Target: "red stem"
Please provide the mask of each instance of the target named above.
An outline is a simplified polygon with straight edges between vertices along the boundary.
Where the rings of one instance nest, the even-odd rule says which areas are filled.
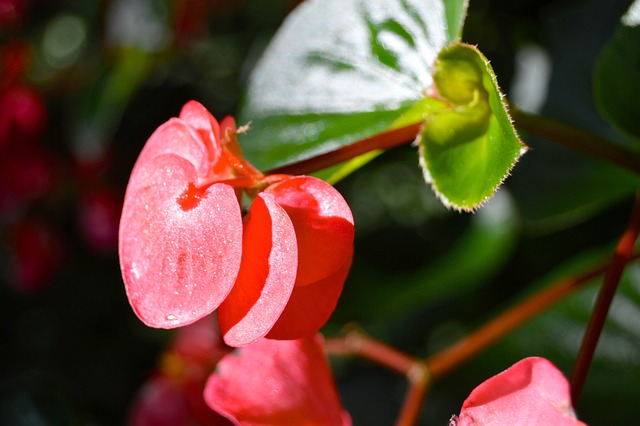
[[[562,298],[567,296],[605,271],[608,265],[603,264],[576,277],[572,277],[558,281],[537,293],[530,296],[524,300],[508,309],[468,335],[450,346],[427,358],[426,362],[428,370],[434,379],[444,376],[518,327]]]
[[[325,350],[331,355],[356,355],[369,360],[382,366],[405,376],[409,382],[409,387],[400,413],[394,426],[412,426],[416,424],[423,402],[431,381],[429,373],[424,363],[420,360],[404,353],[382,342],[376,340],[356,330],[350,332],[343,338],[326,339]]]
[[[640,152],[629,149],[622,145],[598,136],[543,116],[526,113],[514,108],[510,112],[515,125],[518,129],[565,146],[583,154],[606,161],[629,170],[637,174],[640,173]]]
[[[416,361],[414,371],[408,375],[410,384],[397,420],[394,426],[413,426],[417,424],[418,418],[431,383],[431,377],[425,364]]]
[[[518,129],[526,132],[566,146],[584,154],[607,161],[636,173],[640,173],[640,153],[608,140],[543,116],[529,114],[514,108],[510,112],[515,125]],[[341,163],[371,151],[379,149],[386,149],[414,141],[423,123],[419,122],[399,128],[383,132],[330,152],[268,171],[264,174],[283,173],[281,174],[309,174]]]
[[[325,343],[325,350],[332,355],[356,355],[369,360],[384,367],[409,377],[415,366],[418,360],[382,342],[376,340],[362,333],[361,331],[356,330],[348,333],[343,338],[337,338],[327,339]]]
[[[325,343],[325,351],[331,355],[356,355],[406,376],[410,384],[396,426],[412,426],[416,424],[425,397],[433,380],[444,376],[521,325],[553,304],[577,290],[601,274],[611,269],[611,262],[598,266],[576,277],[571,277],[558,281],[507,310],[459,341],[422,361],[374,339],[357,330],[349,332],[345,337],[328,339]],[[640,252],[624,259],[624,264],[640,256]],[[635,218],[640,217],[636,210]]]
[[[591,364],[599,338],[602,332],[606,318],[626,264],[633,255],[634,245],[640,231],[640,191],[638,191],[633,211],[627,227],[620,239],[608,268],[605,273],[605,277],[593,310],[571,377],[571,392],[574,408],[578,405],[586,379],[587,374]]]
[[[327,153],[268,171],[267,174],[289,174],[293,175],[302,174],[309,174],[344,162],[371,151],[379,149],[387,149],[414,141],[423,123],[415,123],[407,126],[383,132]]]

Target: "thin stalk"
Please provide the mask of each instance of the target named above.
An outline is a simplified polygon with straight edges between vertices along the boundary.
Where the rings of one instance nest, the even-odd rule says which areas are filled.
[[[576,151],[617,165],[640,175],[640,152],[629,149],[619,144],[591,133],[580,130],[546,117],[524,112],[513,108],[510,112],[515,125],[518,129],[528,133],[568,147]],[[387,149],[414,141],[424,123],[418,122],[399,128],[383,132],[361,140],[333,151],[267,171],[266,174],[309,174],[344,162],[371,151],[382,149]]]
[[[337,165],[371,151],[381,149],[387,149],[414,141],[423,123],[415,123],[407,126],[383,132],[327,153],[268,171],[267,174],[309,174],[332,166]]]
[[[525,322],[541,312],[551,305],[572,293],[607,270],[609,264],[605,263],[590,270],[576,277],[572,277],[557,281],[553,284],[510,308],[473,332],[450,346],[431,356],[426,359],[426,367],[434,380],[447,374],[517,328]],[[625,263],[631,260],[626,258]]]
[[[404,353],[355,329],[342,338],[327,339],[325,343],[325,351],[332,355],[355,355],[373,362],[405,376],[409,383],[409,387],[396,422],[394,426],[414,426],[417,422],[425,397],[431,382],[430,376],[425,364],[420,360]]]
[[[431,384],[431,377],[425,364],[420,362],[416,362],[413,371],[409,373],[408,377],[409,381],[409,388],[406,395],[399,415],[394,426],[412,426],[416,425],[426,396]]]
[[[632,258],[635,242],[640,232],[640,191],[638,191],[634,208],[627,226],[619,241],[611,261],[606,271],[602,286],[599,293],[577,357],[571,379],[571,394],[574,407],[578,405],[590,366],[607,316],[621,277],[627,262]]]
[[[572,127],[546,117],[527,113],[513,108],[511,115],[516,127],[530,134],[561,144],[581,153],[597,158],[605,160],[634,172],[640,175],[640,152],[629,149],[617,143],[598,136]]]
[[[358,330],[348,332],[344,337],[327,339],[325,343],[325,351],[330,355],[344,356],[349,355],[361,357],[405,376],[409,382],[409,388],[395,426],[412,426],[416,424],[424,400],[433,381],[444,376],[532,318],[546,309],[554,303],[571,294],[598,276],[611,269],[613,261],[604,263],[589,270],[578,276],[557,281],[548,287],[518,303],[459,341],[422,361],[373,338]],[[622,259],[623,265],[640,257],[640,253],[636,253]],[[634,217],[638,221],[640,217],[640,208],[636,206]]]
[[[327,339],[325,342],[325,351],[331,355],[355,355],[373,362],[388,369],[409,377],[415,369],[416,364],[420,364],[419,360],[369,336],[358,330],[348,332],[344,337]]]

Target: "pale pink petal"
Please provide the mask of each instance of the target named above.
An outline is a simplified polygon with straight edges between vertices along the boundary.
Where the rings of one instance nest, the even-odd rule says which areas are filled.
[[[194,189],[193,183],[197,178],[195,167],[186,160],[174,155],[161,155],[144,164],[135,176],[136,184],[128,187],[125,197],[119,235],[119,251],[122,274],[129,300],[135,312],[144,323],[152,327],[173,328],[191,323],[209,314],[218,307],[230,291],[239,270],[241,255],[242,224],[240,208],[233,188],[223,184],[215,184],[203,190]]]
[[[585,424],[577,420],[571,404],[569,386],[565,377],[551,362],[543,358],[533,357],[521,360],[508,369],[487,380],[474,389],[463,404],[459,417],[452,419],[451,424],[457,426],[500,426],[504,425],[517,426],[576,426]]]
[[[291,221],[284,210],[277,204],[271,194],[261,193],[253,201],[250,211],[244,220],[243,255],[239,275],[233,288],[218,310],[218,318],[225,342],[231,346],[245,346],[264,336],[272,328],[285,308],[295,284],[298,255],[295,232]]]
[[[204,396],[208,405],[240,426],[273,426],[286,425],[309,426],[351,426],[350,417],[342,408],[332,376],[323,352],[320,335],[299,340],[281,341],[263,339],[224,357],[218,365],[218,370],[209,379],[205,388]]]

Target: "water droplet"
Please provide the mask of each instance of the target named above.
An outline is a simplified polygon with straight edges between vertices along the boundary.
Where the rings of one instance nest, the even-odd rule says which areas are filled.
[[[177,318],[175,315],[171,314],[170,314],[166,316],[166,320],[170,321],[174,321],[178,319]]]

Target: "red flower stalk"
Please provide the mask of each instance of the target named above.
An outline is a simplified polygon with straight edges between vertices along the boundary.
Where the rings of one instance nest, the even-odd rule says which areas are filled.
[[[326,321],[335,307],[351,263],[354,227],[350,209],[339,193],[327,183],[309,176],[263,175],[244,159],[236,138],[235,123],[230,118],[219,124],[202,105],[192,100],[185,105],[180,115],[161,126],[148,140],[133,169],[125,197],[119,232],[119,250],[122,272],[128,297],[135,312],[144,323],[152,327],[171,328],[190,324],[219,308],[219,320],[224,339],[230,346],[245,346],[265,336],[278,339],[294,339],[315,333]],[[248,213],[243,217],[241,207],[243,192],[255,198]]]
[[[585,426],[583,422],[577,420],[571,402],[568,382],[561,372],[550,362],[544,358],[530,357],[520,361],[508,369],[487,380],[474,389],[464,402],[459,417],[455,416],[450,421],[450,426],[496,426],[500,425],[545,426],[549,425],[566,426]]]

